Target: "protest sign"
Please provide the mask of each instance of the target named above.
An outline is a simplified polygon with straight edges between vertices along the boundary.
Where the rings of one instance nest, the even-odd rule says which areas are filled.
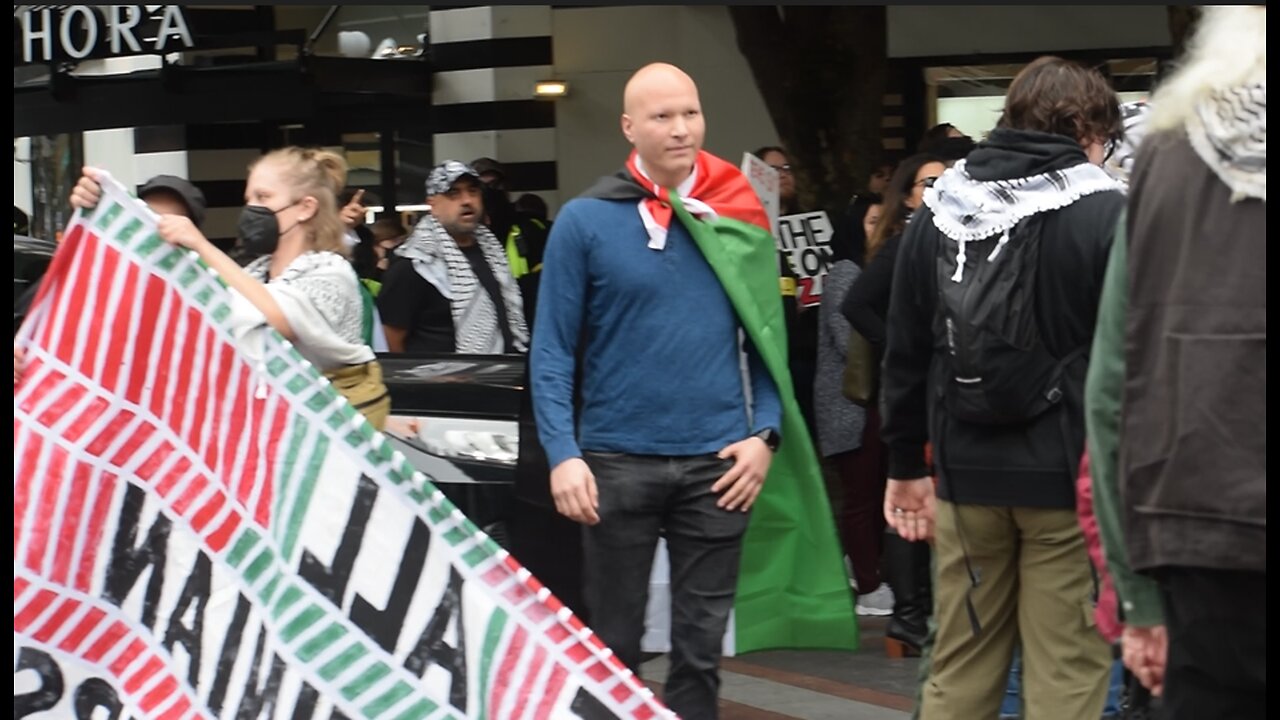
[[[759,198],[764,207],[775,235],[778,227],[778,221],[780,209],[779,188],[779,172],[751,153],[744,153],[741,169]]]
[[[797,276],[797,303],[801,306],[814,306],[820,304],[823,280],[833,262],[831,246],[834,229],[825,211],[812,212],[783,216],[778,219],[776,236],[779,249]]]

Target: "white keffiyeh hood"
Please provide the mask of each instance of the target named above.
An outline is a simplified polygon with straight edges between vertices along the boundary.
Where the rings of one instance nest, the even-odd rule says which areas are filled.
[[[503,334],[498,326],[498,314],[489,295],[480,284],[469,262],[450,235],[431,214],[427,213],[421,219],[410,236],[394,253],[409,258],[418,274],[451,302],[456,351],[460,353],[485,354],[499,354],[505,352]],[[516,350],[522,352],[527,351],[529,336],[522,310],[522,299],[519,288],[511,274],[501,245],[489,229],[481,225],[473,235],[500,287],[509,326]]]
[[[1253,197],[1266,202],[1266,83],[1256,83],[1215,91],[1197,106],[1195,112],[1185,121],[1190,143],[1199,156],[1232,191],[1233,202]]]
[[[1036,214],[1066,207],[1083,197],[1098,192],[1123,190],[1122,185],[1099,166],[1086,162],[1066,168],[1009,180],[977,181],[968,174],[964,159],[943,174],[932,187],[924,191],[924,203],[930,208],[935,226],[948,238],[957,243],[957,269],[951,280],[962,282],[967,244],[1000,234],[999,241],[988,258],[993,260],[1010,240],[1009,232],[1021,221]]]

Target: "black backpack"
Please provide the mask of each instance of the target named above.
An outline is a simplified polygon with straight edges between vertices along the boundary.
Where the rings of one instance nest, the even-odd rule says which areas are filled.
[[[936,260],[938,297],[934,334],[940,350],[948,355],[945,377],[940,378],[937,390],[949,415],[957,419],[976,424],[1022,424],[1056,405],[1062,399],[1064,368],[1083,353],[1083,347],[1062,358],[1055,357],[1044,345],[1036,318],[1036,288],[1043,213],[1036,213],[1005,233],[966,243],[964,267],[960,282],[954,280],[959,252],[955,241],[942,240]]]

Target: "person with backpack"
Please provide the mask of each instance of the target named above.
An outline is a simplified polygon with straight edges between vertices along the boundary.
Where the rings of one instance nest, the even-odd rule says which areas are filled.
[[[936,639],[920,710],[923,719],[996,717],[1015,645],[1021,644],[1025,716],[1039,719],[1100,717],[1111,671],[1111,648],[1090,624],[1096,583],[1076,513],[1075,479],[1084,445],[1083,386],[1104,271],[1124,199],[1120,185],[1099,166],[1121,130],[1118,98],[1098,72],[1056,57],[1043,57],[1026,66],[1012,81],[999,123],[990,136],[925,191],[924,206],[906,229],[893,279],[882,378],[883,436],[889,448],[889,478],[884,507],[886,519],[907,541],[934,537]],[[933,469],[925,459],[925,443],[932,443]]]

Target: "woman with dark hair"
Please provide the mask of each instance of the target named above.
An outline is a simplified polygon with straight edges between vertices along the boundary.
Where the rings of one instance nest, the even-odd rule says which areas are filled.
[[[883,549],[886,575],[892,594],[893,616],[886,630],[886,648],[891,656],[918,655],[925,640],[931,607],[930,559],[928,544],[906,542],[895,534],[884,534],[885,522],[879,506],[882,502],[888,466],[885,448],[880,436],[877,388],[876,396],[867,405],[867,415],[862,445],[858,453],[858,473],[875,478],[877,509],[869,514],[860,512],[854,533],[861,538],[873,533],[884,541]],[[891,177],[877,223],[867,239],[865,270],[851,286],[839,309],[852,327],[868,341],[875,354],[875,366],[879,367],[884,348],[885,326],[895,262],[903,231],[915,211],[923,203],[923,192],[945,169],[944,159],[928,154],[917,154],[903,161]],[[860,570],[855,558],[854,575],[879,577],[868,570]]]
[[[1096,583],[1076,513],[1075,479],[1084,443],[1083,386],[1107,258],[1125,200],[1119,184],[1101,168],[1106,148],[1121,131],[1118,97],[1097,72],[1058,57],[1042,57],[1024,67],[1011,83],[997,128],[963,160],[947,171],[924,193],[924,203],[904,234],[892,284],[882,375],[883,436],[889,450],[889,476],[884,507],[887,522],[909,541],[934,538],[936,635],[921,704],[921,717],[996,717],[1015,646],[1021,646],[1025,717],[1097,718],[1102,714],[1112,664],[1111,649],[1094,628],[1091,612]]]
[[[933,155],[919,154],[903,160],[892,177],[880,209],[879,220],[866,240],[864,272],[850,289],[841,306],[841,311],[853,327],[879,351],[883,348],[885,318],[887,314],[893,267],[902,233],[915,210],[921,206],[924,189],[932,184],[945,169],[945,161]]]
[[[852,327],[838,309],[846,294],[862,272],[854,260],[853,247],[865,247],[866,237],[873,232],[881,216],[882,199],[877,195],[865,195],[857,198],[850,206],[844,235],[846,242],[832,244],[834,262],[824,281],[824,291],[819,310],[818,352],[814,399],[818,444],[829,496],[852,583],[857,595],[856,611],[860,615],[890,615],[893,608],[893,595],[889,587],[881,582],[880,559],[885,524],[879,509],[883,501],[884,473],[883,452],[877,447],[863,450],[864,439],[876,440],[877,435],[866,431],[866,409],[845,396],[842,391]]]
[[[957,128],[953,124],[944,122],[934,126],[924,133],[917,146],[917,153],[935,153],[939,145],[943,144],[946,140],[964,138],[968,137],[965,133]]]
[[[793,214],[799,212],[793,171],[790,164],[789,156],[785,150],[778,146],[764,146],[751,153],[777,171],[779,176],[779,215]]]
[[[816,426],[813,402],[813,391],[817,360],[818,320],[817,307],[801,307],[796,296],[796,273],[780,250],[780,272],[784,285],[790,284],[790,296],[784,291],[784,312],[787,323],[788,345],[788,359],[798,404],[812,436],[816,436]],[[783,148],[776,146],[765,146],[752,153],[779,173],[779,216],[801,213],[789,156]]]

